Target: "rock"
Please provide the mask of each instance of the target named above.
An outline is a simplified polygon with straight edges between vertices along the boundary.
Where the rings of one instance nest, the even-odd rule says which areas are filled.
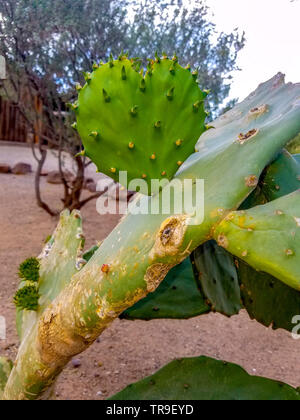
[[[72,359],[72,363],[71,361],[73,367],[77,369],[78,368],[81,366],[81,362],[80,359]]]
[[[86,189],[91,192],[94,193],[97,191],[97,187],[95,182],[93,182],[95,181],[91,182],[86,185]]]
[[[47,182],[50,184],[58,185],[63,183],[61,176],[59,171],[51,171],[47,176]],[[74,176],[70,171],[66,170],[64,173],[65,178],[67,182],[71,182],[74,180]]]
[[[16,175],[24,175],[28,174],[32,172],[32,168],[31,165],[26,163],[20,162],[15,165],[12,170],[12,173]]]
[[[0,173],[5,174],[10,173],[11,171],[11,167],[8,165],[4,163],[0,163]]]

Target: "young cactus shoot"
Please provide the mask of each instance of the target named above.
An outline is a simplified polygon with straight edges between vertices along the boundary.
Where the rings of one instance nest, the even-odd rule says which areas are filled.
[[[92,74],[85,74],[86,85],[79,90],[78,102],[72,107],[77,117],[77,128],[84,146],[84,152],[96,165],[99,171],[118,181],[120,172],[127,171],[127,183],[134,179],[144,179],[147,184],[149,195],[158,192],[150,188],[152,179],[164,179],[171,180],[183,162],[194,152],[195,145],[200,135],[206,130],[204,103],[207,93],[200,90],[197,81],[198,73],[185,69],[178,64],[176,55],[171,60],[166,57],[150,60],[145,75],[143,70],[140,71],[141,61],[137,59],[128,59],[126,55],[122,55],[116,60],[111,59],[108,63],[95,66]]]

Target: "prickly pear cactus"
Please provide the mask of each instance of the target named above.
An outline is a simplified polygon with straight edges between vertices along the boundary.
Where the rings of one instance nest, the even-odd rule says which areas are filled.
[[[207,94],[199,89],[197,82],[197,73],[181,67],[174,56],[172,60],[165,57],[149,61],[147,72],[140,71],[140,61],[127,59],[127,56],[120,56],[118,60],[111,59],[108,63],[94,66],[94,73],[85,75],[87,83],[83,88],[79,87],[79,100],[73,107],[77,117],[77,129],[84,145],[84,152],[97,166],[100,171],[119,181],[119,171],[127,171],[128,182],[133,179],[144,179],[148,186],[148,191],[144,190],[141,192],[150,194],[156,192],[151,185],[151,179],[162,179],[171,180],[181,165],[194,151],[194,147],[201,133],[205,131],[205,121],[204,100]]]

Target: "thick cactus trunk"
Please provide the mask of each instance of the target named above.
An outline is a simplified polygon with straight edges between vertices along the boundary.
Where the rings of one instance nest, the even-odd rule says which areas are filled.
[[[157,288],[169,270],[188,256],[195,248],[213,237],[218,226],[232,210],[236,210],[254,189],[263,170],[289,140],[300,131],[300,85],[285,85],[282,76],[278,75],[270,81],[260,86],[258,90],[233,110],[215,122],[215,130],[210,130],[201,137],[196,147],[198,151],[187,160],[176,179],[194,181],[184,186],[184,194],[196,197],[197,179],[205,179],[205,204],[204,219],[198,210],[166,215],[162,214],[129,215],[119,224],[86,265],[82,269],[80,257],[81,239],[80,227],[74,222],[80,218],[76,212],[62,223],[53,238],[53,246],[47,247],[41,258],[41,277],[39,290],[42,296],[36,323],[27,321],[27,313],[23,314],[23,339],[17,359],[4,391],[3,399],[34,399],[48,396],[47,391],[70,358],[86,349],[112,322],[120,313]],[[140,205],[151,205],[155,207],[161,202],[164,191],[159,196],[138,198]]]

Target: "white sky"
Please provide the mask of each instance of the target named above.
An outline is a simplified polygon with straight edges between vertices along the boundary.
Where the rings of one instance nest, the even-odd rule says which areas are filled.
[[[230,97],[237,97],[241,100],[256,88],[258,84],[270,78],[279,71],[286,73],[287,81],[300,82],[300,0],[291,1],[287,0],[207,0],[207,4],[214,15],[213,21],[217,24],[217,31],[231,32],[236,26],[245,31],[247,40],[246,45],[239,55],[237,64],[243,71],[235,72]]]

